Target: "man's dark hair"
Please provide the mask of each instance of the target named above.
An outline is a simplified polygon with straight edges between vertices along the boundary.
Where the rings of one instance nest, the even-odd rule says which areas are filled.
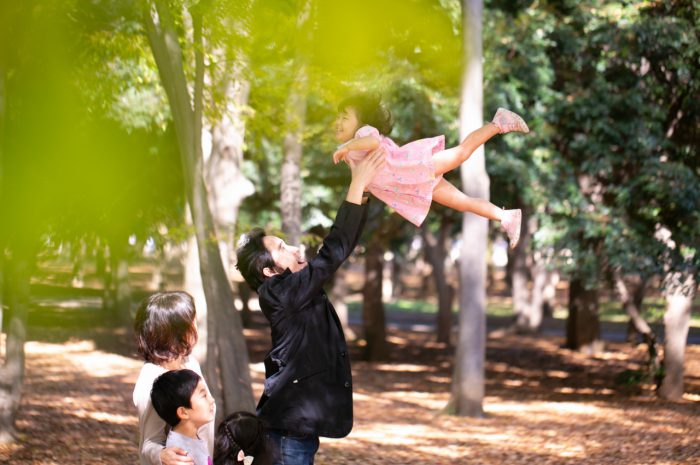
[[[161,364],[190,354],[197,341],[197,333],[195,323],[196,314],[194,300],[187,292],[164,292],[153,294],[142,301],[137,309],[134,322],[134,329],[137,341],[138,350],[145,361],[157,364]]]
[[[162,419],[172,427],[174,427],[181,421],[177,414],[177,408],[182,407],[191,408],[191,398],[194,393],[201,378],[196,372],[188,369],[183,369],[164,372],[154,381],[151,392],[151,401],[155,410]]]
[[[393,125],[393,119],[390,111],[384,107],[378,94],[361,93],[349,97],[340,102],[338,106],[338,111],[341,112],[348,108],[353,108],[355,111],[361,126],[365,125],[369,125],[377,129],[380,134],[387,136],[391,132]]]
[[[241,273],[243,277],[251,289],[256,291],[264,281],[265,277],[263,270],[267,267],[274,268],[275,264],[272,256],[263,243],[263,239],[266,235],[265,231],[260,228],[254,228],[242,237],[236,252],[237,258],[237,263],[236,267]]]

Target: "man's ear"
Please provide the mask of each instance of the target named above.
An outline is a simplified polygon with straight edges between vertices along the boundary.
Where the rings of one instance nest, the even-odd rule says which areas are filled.
[[[263,269],[263,274],[267,277],[271,277],[279,273],[273,268],[267,267],[266,267],[264,268]]]
[[[177,408],[176,413],[179,419],[182,420],[186,420],[189,418],[189,414],[187,410],[184,406],[181,406]]]

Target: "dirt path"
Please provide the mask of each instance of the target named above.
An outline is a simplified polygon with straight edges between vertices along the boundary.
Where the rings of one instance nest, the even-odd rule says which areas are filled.
[[[509,336],[488,339],[486,416],[480,419],[460,418],[439,414],[449,398],[452,357],[450,350],[431,342],[431,336],[394,329],[390,331],[393,358],[389,363],[371,364],[359,361],[361,348],[353,344],[356,422],[350,437],[340,440],[322,439],[317,464],[590,464],[700,464],[700,346],[690,346],[687,355],[687,382],[685,402],[674,404],[656,400],[647,387],[636,392],[625,389],[614,381],[621,370],[636,366],[643,361],[644,350],[613,343],[602,357],[591,359],[560,348],[561,338]],[[80,318],[82,330],[33,326],[27,346],[27,377],[18,422],[21,441],[16,446],[0,448],[0,463],[24,464],[113,464],[136,463],[137,422],[130,395],[141,363],[129,355],[127,334],[108,334]],[[260,325],[248,331],[256,395],[263,377],[261,361],[269,340],[266,328]]]

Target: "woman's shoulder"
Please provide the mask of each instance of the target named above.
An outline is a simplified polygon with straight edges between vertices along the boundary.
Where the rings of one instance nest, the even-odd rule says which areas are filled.
[[[138,406],[139,402],[145,398],[150,398],[150,393],[154,380],[167,370],[162,367],[147,361],[142,367],[134,387],[133,396],[134,404]]]
[[[142,380],[150,379],[154,379],[158,376],[166,371],[166,369],[158,365],[151,362],[145,362],[142,367],[140,371],[139,376],[137,380],[137,384]]]
[[[189,355],[186,360],[185,363],[185,368],[189,369],[193,371],[194,371],[201,376],[202,376],[202,372],[200,364],[196,358],[192,355]]]

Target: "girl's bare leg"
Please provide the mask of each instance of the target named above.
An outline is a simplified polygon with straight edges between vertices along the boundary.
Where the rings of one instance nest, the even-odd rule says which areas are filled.
[[[433,191],[433,201],[458,211],[465,212],[470,212],[491,220],[501,221],[504,210],[484,199],[470,197],[450,183],[442,178]]]
[[[477,148],[485,143],[500,132],[499,127],[493,123],[487,123],[486,125],[470,133],[458,146],[438,152],[432,158],[436,175],[441,175],[456,168],[466,161],[473,153]]]
[[[517,209],[511,210],[505,210],[498,207],[484,199],[470,197],[442,178],[433,191],[433,201],[462,212],[470,212],[491,220],[501,221],[501,227],[508,237],[511,248],[515,248],[519,240],[520,234],[522,214],[521,210]]]

